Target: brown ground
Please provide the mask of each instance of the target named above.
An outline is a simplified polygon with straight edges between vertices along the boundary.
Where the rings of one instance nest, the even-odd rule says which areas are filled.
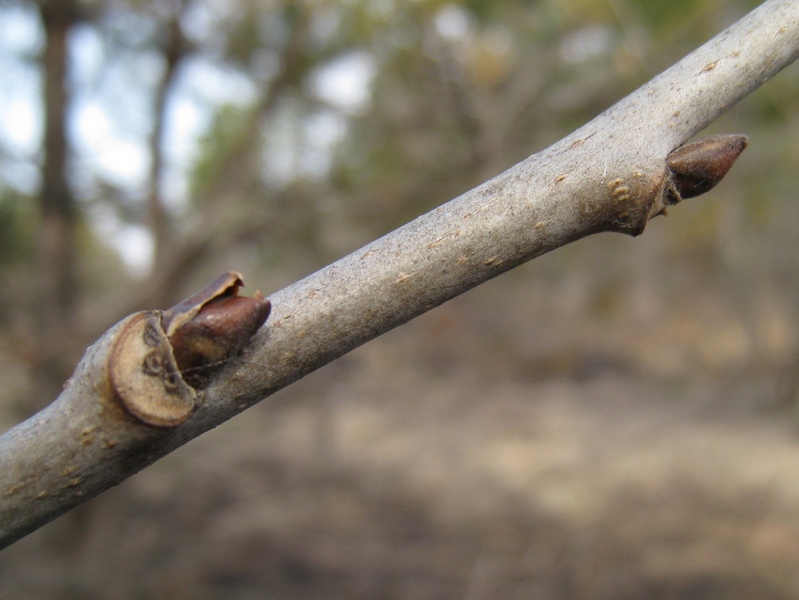
[[[664,319],[657,325],[670,333],[653,339],[635,326],[606,325],[603,331],[568,327],[570,337],[559,339],[563,322],[525,329],[516,314],[506,329],[489,319],[474,319],[472,302],[494,301],[499,288],[473,300],[460,300],[372,343],[302,381],[172,455],[103,496],[0,553],[0,596],[3,600],[176,598],[475,599],[489,598],[580,599],[786,599],[799,597],[799,435],[789,409],[775,409],[773,372],[719,367],[735,361],[713,346],[734,351],[730,329],[715,329],[720,339],[684,340],[693,325]]]

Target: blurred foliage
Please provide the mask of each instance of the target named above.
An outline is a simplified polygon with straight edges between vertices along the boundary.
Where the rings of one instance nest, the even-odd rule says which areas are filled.
[[[0,192],[0,263],[7,265],[12,265],[30,255],[33,250],[31,242],[35,223],[32,215],[25,213],[30,204],[23,196],[12,189],[8,189]]]

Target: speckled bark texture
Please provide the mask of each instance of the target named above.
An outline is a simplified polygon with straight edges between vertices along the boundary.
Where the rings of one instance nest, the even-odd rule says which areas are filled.
[[[120,326],[115,327],[90,348],[62,395],[47,409],[0,437],[0,546],[6,545],[141,469],[167,453],[346,352],[481,283],[539,255],[599,231],[617,231],[638,235],[649,220],[675,201],[666,161],[669,154],[758,86],[795,60],[799,51],[799,2],[771,0],[577,131],[489,181],[270,297],[273,313],[240,355],[218,371],[197,399],[197,409],[177,427],[154,427],[142,424],[122,409],[108,380],[109,352]]]

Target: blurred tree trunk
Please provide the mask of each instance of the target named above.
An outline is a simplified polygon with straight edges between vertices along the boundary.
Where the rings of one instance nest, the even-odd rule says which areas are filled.
[[[165,169],[165,156],[164,139],[166,128],[168,103],[175,82],[179,66],[187,52],[187,43],[181,27],[180,20],[185,6],[185,2],[177,2],[163,29],[163,39],[161,43],[161,54],[164,60],[164,72],[156,85],[153,110],[153,126],[148,142],[151,163],[149,177],[148,207],[149,223],[154,242],[153,257],[154,270],[158,272],[169,255],[172,245],[171,241],[174,230],[164,203],[163,188]]]
[[[70,189],[66,171],[68,151],[66,124],[70,101],[68,77],[69,60],[68,39],[72,28],[78,19],[77,6],[73,0],[51,0],[38,5],[45,41],[40,59],[44,91],[44,155],[41,171],[41,188],[39,196],[40,227],[39,248],[41,263],[37,296],[34,303],[37,340],[40,358],[35,377],[38,386],[56,390],[68,374],[67,366],[53,352],[42,352],[48,345],[47,340],[69,321],[75,307],[78,290],[76,259],[78,212],[75,198]]]

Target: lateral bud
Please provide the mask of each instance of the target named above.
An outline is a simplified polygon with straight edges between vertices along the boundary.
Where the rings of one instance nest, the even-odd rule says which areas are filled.
[[[206,386],[215,368],[228,358],[241,350],[244,345],[265,322],[271,310],[271,303],[258,291],[251,297],[238,296],[238,289],[244,285],[240,273],[230,272],[221,276],[202,290],[166,311],[148,311],[136,313],[123,322],[109,359],[109,375],[117,397],[125,409],[143,423],[156,427],[175,427],[186,421],[197,406],[197,391]]]
[[[205,387],[213,370],[229,357],[237,353],[264,323],[271,312],[271,303],[258,291],[251,297],[238,296],[238,290],[244,285],[241,274],[230,271],[220,277],[196,294],[163,313],[162,324],[172,346],[179,370],[189,384],[198,389]]]
[[[737,134],[728,134],[708,137],[680,146],[667,156],[666,161],[671,185],[667,187],[667,203],[674,204],[683,199],[694,197],[707,192],[721,181],[748,144],[748,137]]]

